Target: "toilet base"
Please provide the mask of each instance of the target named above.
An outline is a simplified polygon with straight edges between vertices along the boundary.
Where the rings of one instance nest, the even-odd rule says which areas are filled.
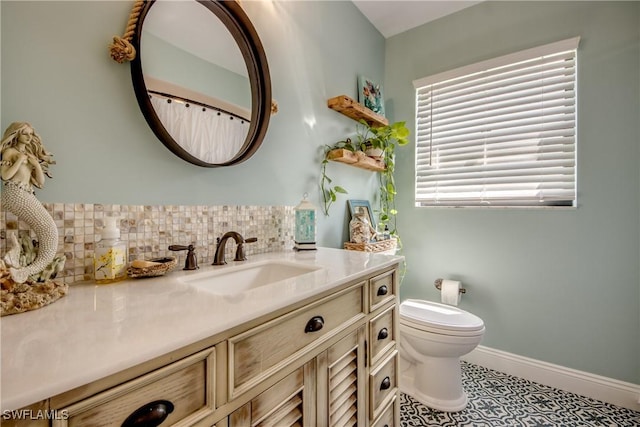
[[[413,363],[401,357],[400,362],[401,377],[399,386],[402,392],[412,397],[419,402],[433,409],[445,412],[460,412],[467,406],[468,398],[462,386],[460,362],[458,358],[425,358],[422,363]]]

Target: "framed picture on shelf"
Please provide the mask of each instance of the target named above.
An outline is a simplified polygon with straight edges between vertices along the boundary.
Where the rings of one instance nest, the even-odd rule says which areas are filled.
[[[385,116],[383,92],[382,86],[366,76],[360,75],[358,77],[358,102],[378,115]]]
[[[354,217],[359,211],[364,211],[366,217],[372,227],[376,229],[376,222],[374,221],[373,214],[370,204],[368,200],[347,200],[350,213],[350,219]]]

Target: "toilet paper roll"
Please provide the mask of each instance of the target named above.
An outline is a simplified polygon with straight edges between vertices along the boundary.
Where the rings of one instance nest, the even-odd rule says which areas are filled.
[[[445,304],[456,306],[459,304],[461,296],[460,290],[461,288],[461,282],[453,280],[443,279],[441,287],[441,302]]]

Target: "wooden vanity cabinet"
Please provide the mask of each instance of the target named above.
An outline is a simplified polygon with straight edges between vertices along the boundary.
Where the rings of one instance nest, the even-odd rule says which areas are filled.
[[[272,320],[232,337],[228,341],[228,352],[229,398],[234,399],[249,390],[275,372],[293,364],[314,348],[338,335],[350,327],[364,321],[366,317],[366,304],[363,302],[366,290],[366,280],[354,285]]]
[[[365,393],[365,326],[361,327],[340,340],[305,364],[229,415],[228,419],[218,423],[216,427],[290,426],[366,426]]]
[[[229,415],[227,420],[220,422],[216,426],[241,427],[249,427],[258,425],[265,426],[308,426],[313,424],[313,408],[310,404],[312,403],[314,394],[314,367],[312,363],[308,362],[250,401]]]
[[[215,348],[209,348],[109,389],[71,405],[60,408],[56,412],[59,416],[51,423],[55,427],[68,427],[81,426],[104,427],[116,426],[129,427],[157,425],[152,422],[158,420],[165,425],[195,425],[214,413],[215,407],[214,384]]]
[[[47,400],[45,405],[66,418],[50,421],[56,427],[86,426],[123,427],[159,425],[221,427],[286,426],[334,427],[347,426],[399,426],[398,351],[398,291],[397,265],[359,279],[303,303],[237,327],[225,333],[163,357],[142,367],[137,367]],[[151,413],[160,416],[171,408],[164,422],[156,424],[145,421],[126,423],[142,413]]]
[[[398,337],[399,332],[398,273],[397,269],[391,269],[374,276],[369,279],[368,356],[368,377],[367,381],[368,401],[368,426],[384,427],[399,426],[400,405],[398,379],[399,374]]]
[[[356,426],[367,425],[366,408],[366,325],[361,327],[329,348],[329,349],[317,357],[318,374],[317,419],[319,426]]]

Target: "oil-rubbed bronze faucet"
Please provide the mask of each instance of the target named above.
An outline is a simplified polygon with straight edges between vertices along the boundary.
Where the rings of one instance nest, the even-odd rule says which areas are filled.
[[[171,245],[167,248],[172,251],[178,251],[187,250],[188,252],[185,261],[185,266],[182,270],[195,270],[199,268],[197,262],[197,258],[194,249],[194,245],[191,244],[187,246],[185,245]]]
[[[217,244],[215,253],[214,257],[214,261],[212,265],[222,265],[226,264],[225,257],[225,248],[226,242],[229,238],[233,238],[235,241],[237,246],[234,261],[243,261],[247,259],[244,253],[244,243],[249,243],[256,242],[258,238],[252,237],[254,238],[245,239],[238,233],[234,231],[229,231],[221,237],[217,238]]]

